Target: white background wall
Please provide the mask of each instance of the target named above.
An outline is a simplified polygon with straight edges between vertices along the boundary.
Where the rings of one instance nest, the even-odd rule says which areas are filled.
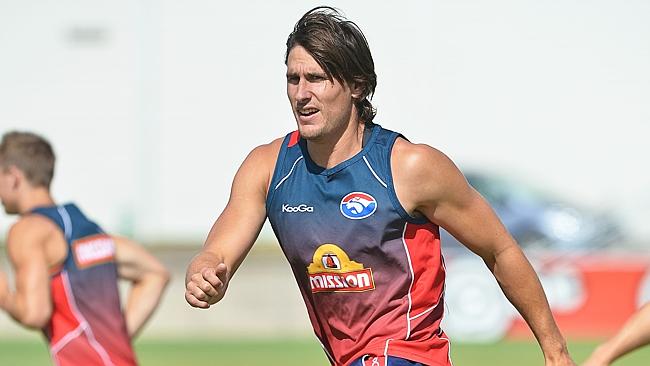
[[[32,130],[46,135],[53,143],[59,158],[53,192],[59,201],[74,200],[107,228],[148,241],[186,241],[199,243],[225,204],[233,174],[249,150],[295,128],[285,94],[284,43],[296,20],[317,1],[176,1],[0,0],[0,133],[11,129]],[[427,143],[443,150],[463,167],[479,167],[518,176],[583,205],[610,209],[622,217],[637,237],[650,238],[650,172],[648,168],[650,125],[650,3],[641,0],[561,1],[423,1],[392,2],[360,1],[324,1],[340,8],[364,30],[373,52],[379,82],[374,101],[379,110],[378,121],[388,128],[400,130],[413,141]],[[0,232],[5,232],[13,218],[0,215]]]

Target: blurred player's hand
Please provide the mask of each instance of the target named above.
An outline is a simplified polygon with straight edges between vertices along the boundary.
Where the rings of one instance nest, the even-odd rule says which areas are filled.
[[[228,283],[228,274],[227,267],[223,262],[214,267],[204,267],[198,272],[192,274],[188,273],[186,280],[186,284],[185,299],[191,306],[206,309],[221,300],[225,293]]]

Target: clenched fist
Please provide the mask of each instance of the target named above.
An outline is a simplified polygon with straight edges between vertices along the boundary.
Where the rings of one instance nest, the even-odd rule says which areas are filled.
[[[203,267],[199,272],[191,273],[188,272],[186,276],[186,284],[185,299],[191,306],[206,309],[222,299],[227,288],[229,279],[227,267],[224,263],[220,263],[215,267]]]

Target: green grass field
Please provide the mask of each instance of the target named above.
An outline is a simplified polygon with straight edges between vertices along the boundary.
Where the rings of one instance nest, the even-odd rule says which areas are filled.
[[[204,365],[253,366],[325,366],[329,365],[317,343],[312,340],[287,340],[277,341],[261,340],[255,341],[191,340],[146,340],[135,342],[138,355],[142,366],[181,366]],[[452,357],[455,366],[526,366],[543,365],[540,352],[533,342],[514,342],[510,341],[493,344],[452,344]],[[50,364],[49,357],[43,343],[33,340],[21,341],[0,339],[0,366],[37,366]],[[616,366],[650,366],[650,348],[644,348],[615,363]],[[570,348],[575,360],[579,363],[596,347],[596,342],[571,342]]]

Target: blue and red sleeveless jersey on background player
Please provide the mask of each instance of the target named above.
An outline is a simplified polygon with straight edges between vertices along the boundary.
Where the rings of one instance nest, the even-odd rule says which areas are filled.
[[[111,237],[104,233],[100,227],[86,218],[74,203],[61,206],[40,207],[30,213],[45,216],[57,225],[64,234],[67,245],[67,255],[62,265],[53,269],[50,280],[50,286],[53,305],[53,312],[49,323],[43,330],[49,342],[50,352],[55,364],[61,366],[84,365],[107,365],[124,366],[137,365],[121,307],[117,283],[118,279],[115,258],[115,246]]]
[[[402,207],[396,195],[391,174],[390,157],[394,142],[401,135],[374,125],[364,146],[358,154],[330,169],[319,167],[309,157],[306,142],[295,132],[287,135],[281,148],[267,198],[267,214],[283,251],[289,262],[304,299],[315,333],[333,364],[346,366],[361,358],[394,356],[431,365],[450,365],[448,339],[440,327],[444,309],[443,299],[445,271],[441,251],[438,227],[424,218],[411,217]]]

